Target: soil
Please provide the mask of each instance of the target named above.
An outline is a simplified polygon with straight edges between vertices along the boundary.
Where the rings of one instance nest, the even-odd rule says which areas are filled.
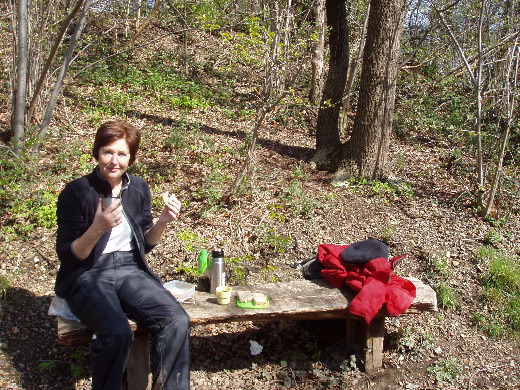
[[[479,278],[484,268],[475,255],[493,227],[475,214],[470,202],[471,182],[444,160],[451,146],[432,138],[409,140],[394,138],[391,145],[393,184],[408,183],[414,195],[377,194],[369,185],[331,185],[331,173],[315,171],[309,163],[315,139],[303,126],[291,125],[280,131],[271,122],[262,131],[253,171],[244,194],[233,199],[232,207],[217,206],[208,214],[209,195],[197,192],[206,184],[208,164],[202,164],[200,158],[209,159],[213,156],[202,143],[180,152],[159,146],[177,124],[176,119],[156,113],[131,119],[143,132],[145,141],[142,148],[140,173],[145,173],[155,197],[165,190],[175,192],[185,205],[181,218],[166,232],[162,243],[148,257],[153,268],[166,280],[181,279],[195,282],[192,271],[198,250],[222,245],[228,258],[230,284],[285,281],[303,278],[301,272],[290,266],[297,261],[313,257],[320,243],[348,244],[371,236],[388,242],[392,256],[408,254],[395,273],[402,276],[414,276],[435,287],[443,281],[455,293],[456,309],[440,308],[438,312],[388,319],[383,366],[378,372],[367,374],[357,368],[361,364],[346,353],[345,328],[341,321],[314,321],[278,323],[247,323],[194,326],[191,339],[192,389],[520,389],[520,360],[518,344],[507,338],[491,338],[472,321],[476,313],[493,314],[483,303]],[[9,279],[10,285],[0,301],[0,388],[13,390],[60,389],[91,389],[87,347],[65,348],[57,345],[55,318],[48,315],[58,261],[54,251],[54,230],[39,228],[23,239],[2,239],[0,272]],[[189,121],[201,125],[203,136],[210,137],[216,149],[239,150],[252,124],[223,118],[212,119],[202,114],[190,114]],[[510,214],[496,247],[518,258],[520,226],[519,216]],[[83,140],[86,154],[94,129],[75,114],[70,133],[59,136]],[[51,136],[41,154],[42,169],[51,169],[55,163],[57,142]],[[231,156],[228,180],[238,172],[240,160]],[[259,355],[251,355],[250,339],[264,347]],[[436,259],[444,261],[444,267],[435,266]],[[62,113],[72,108],[60,107]]]

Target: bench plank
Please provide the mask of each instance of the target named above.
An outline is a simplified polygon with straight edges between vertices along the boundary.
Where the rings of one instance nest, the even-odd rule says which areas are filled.
[[[233,290],[247,290],[264,293],[269,297],[270,304],[268,308],[262,309],[246,309],[240,308],[233,304],[227,305],[217,305],[215,295],[203,292],[195,292],[196,305],[183,305],[191,318],[191,324],[204,324],[228,322],[257,321],[302,320],[341,318],[352,317],[348,312],[349,303],[356,295],[348,288],[337,289],[332,287],[323,279],[316,280],[302,280],[283,283],[272,283],[260,285],[242,286],[235,286]],[[417,296],[408,310],[404,314],[411,314],[437,310],[437,302],[436,295],[433,289],[416,278],[407,278],[413,282],[417,290]],[[390,316],[383,308],[377,316]],[[232,303],[237,292],[233,291]]]

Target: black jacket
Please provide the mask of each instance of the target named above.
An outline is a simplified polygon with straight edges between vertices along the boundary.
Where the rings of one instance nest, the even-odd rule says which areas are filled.
[[[86,270],[90,269],[102,253],[108,241],[110,231],[104,234],[99,240],[87,258],[83,260],[78,259],[72,249],[72,243],[83,234],[92,225],[100,197],[111,196],[111,185],[99,175],[97,168],[91,173],[68,183],[58,197],[57,208],[57,230],[56,249],[60,264],[55,285],[55,291],[57,295],[65,297],[73,281]],[[154,247],[146,244],[144,235],[153,225],[153,219],[151,211],[151,196],[148,184],[141,178],[125,173],[123,188],[121,192],[121,202],[123,206],[123,211],[131,227],[140,265],[155,278],[160,281],[159,277],[153,273],[146,261],[144,256]]]

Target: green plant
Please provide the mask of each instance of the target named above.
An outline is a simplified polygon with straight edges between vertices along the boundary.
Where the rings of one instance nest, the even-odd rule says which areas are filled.
[[[434,374],[437,383],[454,383],[462,371],[462,367],[455,358],[448,359],[441,359],[434,365],[429,367],[428,370]]]
[[[339,183],[333,183],[336,185],[344,185],[351,189],[353,192],[358,191],[367,195],[373,195],[384,200],[394,200],[400,197],[409,197],[413,196],[413,191],[408,183],[400,182],[389,182],[376,180],[370,181],[362,177],[360,178],[348,178],[345,184]]]
[[[274,273],[277,269],[277,267],[273,265],[266,261],[262,269],[262,271],[264,275],[264,280],[270,282],[276,282],[281,281],[280,277]]]
[[[180,274],[184,274],[190,276],[195,276],[197,273],[197,266],[195,263],[189,262],[184,262],[182,263],[176,267],[176,273]]]
[[[5,275],[0,275],[0,298],[1,298],[5,299],[7,295],[7,291],[11,286],[11,282],[9,277]]]
[[[213,161],[214,166],[204,177],[202,180],[202,185],[195,191],[195,195],[205,201],[201,212],[203,217],[207,217],[217,210],[221,205],[220,201],[225,189],[226,184],[228,180],[228,177],[226,173],[225,166],[220,162],[213,160],[206,161],[207,164]]]
[[[440,306],[445,309],[449,309],[454,310],[457,306],[457,299],[454,291],[446,282],[442,281],[438,285],[435,289],[437,293],[439,300]]]
[[[85,375],[85,367],[88,363],[88,353],[81,349],[76,349],[69,354],[69,360],[49,360],[41,361],[38,365],[39,370],[50,371],[56,369],[58,364],[64,364],[68,365],[71,371],[71,375],[75,378],[79,378]]]
[[[406,166],[406,159],[404,155],[400,153],[398,154],[397,154],[394,160],[395,165],[400,169],[404,169]]]
[[[301,333],[301,339],[304,340],[304,347],[308,355],[309,355],[315,360],[320,360],[322,356],[323,353],[318,342],[317,341],[315,336],[310,334],[308,330],[303,330]]]
[[[393,226],[388,226],[386,227],[385,227],[380,231],[379,236],[380,240],[386,243],[390,243],[393,241],[395,234],[395,227]]]
[[[265,207],[269,210],[269,215],[268,213],[269,218],[282,222],[286,222],[286,217],[283,212],[284,208],[282,205],[276,204],[270,204]]]
[[[247,254],[240,257],[231,257],[226,259],[226,263],[228,264],[231,269],[230,276],[229,280],[232,282],[245,284],[247,282],[246,280],[248,265],[254,261],[254,256]]]
[[[450,268],[450,259],[448,253],[435,253],[430,256],[430,262],[432,266],[435,273],[445,278],[449,278],[452,272]]]
[[[196,232],[189,231],[188,229],[181,229],[176,232],[176,236],[177,240],[183,244],[186,251],[191,252],[195,250],[200,249],[201,241],[198,236]]]
[[[267,253],[284,253],[292,245],[292,241],[290,237],[279,235],[274,228],[265,228],[259,236],[259,240],[260,250]]]
[[[318,200],[313,197],[308,195],[306,191],[305,191],[301,182],[296,181],[292,182],[288,188],[283,188],[281,199],[285,201],[286,205],[290,208],[292,215],[297,216],[305,216],[311,218],[314,214],[315,210],[321,208],[322,204]]]
[[[402,354],[405,354],[416,360],[427,354],[427,352],[431,349],[432,345],[431,343],[432,337],[430,333],[425,329],[421,327],[416,327],[412,326],[406,328],[404,332],[397,342],[397,351]]]
[[[50,229],[56,226],[56,207],[58,195],[57,193],[48,191],[43,191],[41,197],[37,197],[34,202],[34,207],[32,208],[35,221],[37,225],[45,228]]]
[[[474,317],[475,321],[492,336],[496,337],[501,336],[508,335],[514,338],[520,338],[520,265],[516,259],[505,255],[501,252],[489,246],[480,247],[476,254],[477,259],[480,260],[485,268],[480,280],[483,286],[484,301],[488,307],[486,312],[477,313]]]
[[[485,244],[495,246],[493,247],[498,247],[500,243],[504,242],[504,238],[498,230],[492,229],[487,232],[484,240]]]

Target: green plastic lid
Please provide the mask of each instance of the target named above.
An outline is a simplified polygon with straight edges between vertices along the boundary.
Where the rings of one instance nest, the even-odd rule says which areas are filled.
[[[197,270],[198,274],[203,274],[207,267],[208,263],[208,258],[209,256],[207,250],[202,250],[199,254],[197,261]]]

